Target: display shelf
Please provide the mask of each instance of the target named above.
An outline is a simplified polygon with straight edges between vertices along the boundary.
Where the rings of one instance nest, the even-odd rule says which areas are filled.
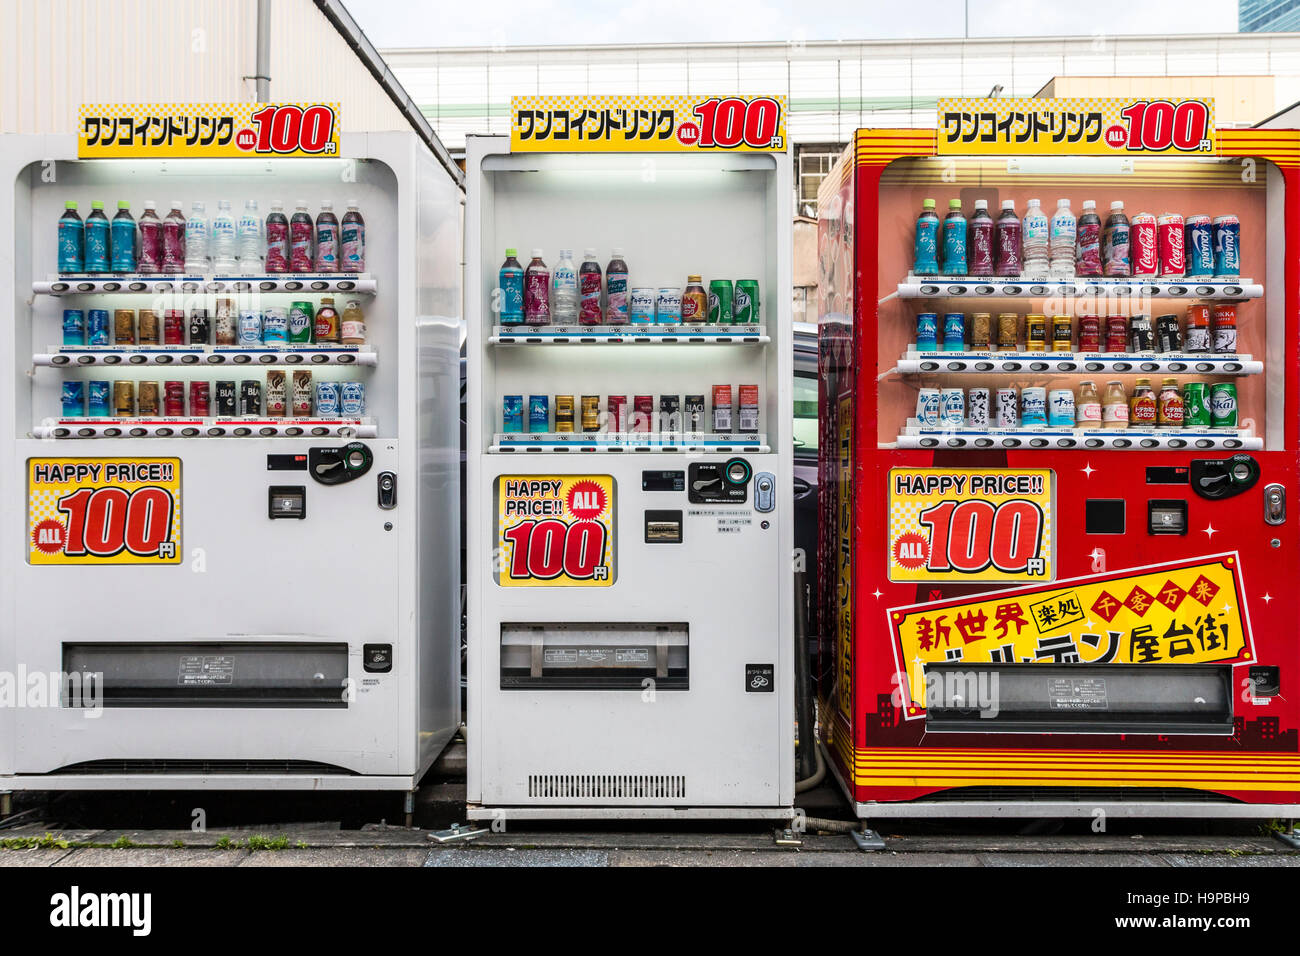
[[[1203,353],[1093,353],[1042,351],[1036,352],[920,351],[910,346],[897,363],[896,370],[902,374],[947,373],[1001,374],[1025,372],[1062,373],[1189,373],[1231,376],[1255,375],[1263,373],[1263,363],[1246,354]]]
[[[100,366],[138,367],[142,366],[303,365],[338,365],[377,366],[377,350],[369,346],[318,345],[303,345],[282,347],[190,346],[49,346],[45,352],[33,354],[33,366],[61,368]]]
[[[1103,296],[1238,301],[1263,297],[1263,286],[1245,278],[1228,280],[1174,279],[1150,277],[1105,279],[1031,280],[1016,278],[961,277],[921,277],[910,275],[896,287],[899,298],[1014,298],[1027,299],[1051,296],[1078,297]]]
[[[171,274],[129,275],[103,274],[54,276],[33,282],[33,292],[38,295],[115,294],[144,294],[247,292],[321,293],[338,292],[372,294],[377,291],[377,281],[370,273],[324,274],[287,273],[281,274],[240,275],[224,274]]]
[[[378,432],[374,418],[334,418],[172,417],[126,418],[97,417],[93,418],[61,418],[48,421],[32,430],[33,437],[41,439],[244,437],[343,437],[374,438]]]
[[[763,325],[735,325],[638,324],[630,325],[550,326],[494,326],[488,341],[494,345],[548,345],[653,343],[676,344],[688,343],[719,344],[765,344],[771,341]]]
[[[992,448],[1112,449],[1141,451],[1160,449],[1212,449],[1257,450],[1263,448],[1263,438],[1256,437],[1251,429],[1206,428],[1102,429],[1031,428],[1027,427],[981,429],[924,427],[914,418],[909,420],[897,442],[897,447],[906,449],[953,448],[985,449]]]
[[[489,449],[489,453],[615,453],[766,453],[771,451],[766,434],[758,433],[743,434],[697,433],[604,432],[600,433],[496,433]]]

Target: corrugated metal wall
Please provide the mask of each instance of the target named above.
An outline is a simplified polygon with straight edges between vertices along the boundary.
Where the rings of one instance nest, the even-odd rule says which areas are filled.
[[[257,0],[0,0],[0,132],[44,133],[75,132],[79,105],[90,102],[240,102],[254,99],[254,82],[247,78],[255,72]],[[316,100],[341,102],[344,131],[410,129],[404,117],[311,0],[273,0],[271,36],[271,98],[284,101]]]

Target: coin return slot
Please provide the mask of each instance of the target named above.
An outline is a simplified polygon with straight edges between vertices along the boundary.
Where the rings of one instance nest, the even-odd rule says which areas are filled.
[[[683,538],[682,534],[683,522],[681,510],[646,510],[645,515],[645,534],[644,539],[646,543],[665,543],[678,544],[682,542]]]
[[[1187,535],[1187,502],[1182,500],[1148,500],[1148,534],[1153,535]]]

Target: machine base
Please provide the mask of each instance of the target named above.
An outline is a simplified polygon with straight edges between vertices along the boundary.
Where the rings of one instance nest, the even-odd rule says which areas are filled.
[[[885,803],[854,803],[855,814],[861,819],[1006,818],[1090,818],[1101,812],[1110,817],[1159,819],[1222,818],[1245,819],[1291,818],[1300,812],[1300,804],[1263,804],[1180,802],[1033,801],[1013,802],[949,801],[937,802],[910,801]]]
[[[660,820],[664,819],[703,820],[715,819],[724,820],[793,820],[796,812],[790,807],[692,807],[688,808],[632,806],[628,807],[533,806],[525,807],[488,807],[476,805],[467,805],[466,817],[470,820],[492,820],[500,816],[508,820]]]
[[[0,779],[0,787],[12,791],[206,790],[219,791],[290,790],[307,791],[414,791],[419,777],[404,776],[300,775],[177,774],[121,775],[60,775],[20,775]]]

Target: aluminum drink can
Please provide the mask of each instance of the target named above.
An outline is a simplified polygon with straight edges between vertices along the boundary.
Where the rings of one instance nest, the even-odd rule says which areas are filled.
[[[1052,351],[1067,352],[1071,351],[1073,346],[1072,337],[1073,333],[1071,316],[1066,315],[1054,315],[1052,321]]]
[[[628,401],[626,395],[610,395],[607,400],[608,424],[607,432],[622,433],[627,432],[628,416]]]
[[[990,393],[989,388],[977,387],[968,390],[966,401],[966,423],[970,428],[984,430],[989,427]]]
[[[262,344],[262,314],[256,309],[241,309],[239,313],[238,326],[238,344],[247,347],[258,346]]]
[[[1211,306],[1204,304],[1195,304],[1188,307],[1186,329],[1184,340],[1184,350],[1188,352],[1202,353],[1211,351]]]
[[[1012,312],[998,314],[997,331],[997,350],[1001,352],[1015,352],[1018,348],[1019,322],[1019,314]]]
[[[215,412],[218,417],[235,417],[237,413],[237,406],[238,386],[234,380],[220,380],[215,383]]]
[[[135,310],[129,309],[114,310],[114,343],[120,345],[133,345],[136,341],[136,334],[135,330],[136,316]]]
[[[61,394],[62,416],[67,417],[86,417],[86,394],[85,383],[79,380],[65,380],[62,384]]]
[[[87,320],[86,343],[91,346],[106,346],[110,344],[109,315],[107,310],[99,309],[90,309],[87,313]]]
[[[629,322],[634,323],[649,324],[655,321],[656,290],[648,288],[633,288],[629,294],[629,307],[628,314]]]
[[[1211,427],[1218,428],[1236,428],[1238,424],[1238,406],[1236,385],[1231,383],[1216,383],[1211,386],[1209,400],[1211,423]]]
[[[210,386],[208,382],[200,381],[190,382],[189,391],[189,402],[190,414],[195,417],[206,417],[211,414],[210,405]]]
[[[1214,257],[1212,219],[1207,215],[1186,216],[1185,223],[1186,277],[1209,278],[1214,274]]]
[[[1213,312],[1213,352],[1231,354],[1237,352],[1237,321],[1235,305],[1215,305]]]
[[[164,311],[163,336],[164,345],[184,345],[186,329],[184,311],[170,309]]]
[[[1154,334],[1150,316],[1142,314],[1132,316],[1129,323],[1128,348],[1128,353],[1148,353],[1154,351]]]
[[[180,417],[185,415],[185,384],[180,381],[165,381],[164,385],[163,398],[163,414],[168,417]]]
[[[239,394],[239,412],[241,416],[261,416],[262,410],[261,382],[257,380],[241,380]],[[191,414],[197,414],[192,407]]]
[[[1021,389],[1021,424],[1027,427],[1046,426],[1048,422],[1047,413],[1047,392],[1045,388],[1032,386]]]
[[[1133,216],[1130,223],[1130,251],[1132,267],[1131,276],[1157,276],[1160,271],[1160,264],[1157,235],[1157,218],[1149,213],[1140,213]]]
[[[1079,319],[1079,351],[1086,353],[1095,353],[1100,351],[1100,317],[1095,315],[1081,315]]]
[[[734,298],[734,285],[731,280],[716,279],[710,281],[708,293],[709,310],[708,315],[708,321],[713,324],[732,324],[733,320]]]
[[[701,276],[693,274],[688,276],[686,286],[682,296],[681,318],[684,323],[697,324],[706,323],[708,318],[708,296],[703,286]]]
[[[1128,319],[1122,315],[1112,315],[1107,317],[1106,353],[1124,353],[1128,347]]]
[[[653,395],[634,395],[632,403],[632,410],[630,421],[629,431],[641,433],[653,431],[654,407]]]
[[[284,343],[288,341],[288,309],[278,306],[269,306],[262,313],[262,342],[266,344],[279,343]]]
[[[1202,427],[1209,427],[1211,422],[1209,389],[1206,382],[1185,382],[1182,389],[1184,416],[1184,422],[1185,426]]]
[[[1158,396],[1157,417],[1157,424],[1162,426],[1181,427],[1184,423],[1184,401],[1175,379],[1171,378],[1165,378],[1162,383]]]
[[[735,324],[750,325],[760,324],[761,314],[759,290],[759,284],[757,280],[742,279],[735,282],[734,308],[734,320]]]
[[[350,417],[363,417],[366,411],[365,392],[365,384],[357,381],[347,381],[342,384],[340,391],[340,406],[343,415]],[[572,427],[572,409],[570,396],[570,409],[569,422]]]
[[[1041,352],[1046,350],[1048,333],[1046,316],[1041,314],[1027,314],[1025,323],[1026,331],[1026,351],[1032,351]]]
[[[1013,387],[996,389],[995,398],[995,405],[996,427],[1001,428],[1016,428],[1019,422],[1017,390]]]
[[[315,314],[311,303],[307,301],[295,301],[290,305],[286,315],[286,323],[287,341],[296,344],[307,344],[312,343],[315,323]]]
[[[1166,213],[1157,218],[1157,236],[1160,265],[1160,275],[1164,277],[1183,277],[1186,271],[1185,219],[1181,214]]]
[[[519,433],[523,431],[523,421],[522,417],[523,405],[523,396],[518,394],[504,395],[502,400],[503,420],[503,433]],[[320,383],[317,387],[319,393],[320,385],[326,383]]]
[[[681,288],[665,287],[658,289],[656,294],[655,313],[655,322],[662,324],[680,324],[682,319],[681,310]]]
[[[732,391],[730,385],[714,385],[712,389],[713,425],[713,433],[729,433],[733,431],[732,402]]]
[[[964,425],[966,415],[964,390],[959,387],[945,387],[940,392],[940,406],[939,415],[942,426],[946,428],[959,428]]]
[[[140,381],[137,387],[137,414],[142,417],[155,417],[159,415],[160,407],[160,390],[158,381]]]
[[[1240,277],[1240,219],[1234,215],[1222,215],[1214,218],[1212,222],[1214,261],[1214,275],[1219,278],[1234,279]]]
[[[992,313],[972,313],[968,325],[969,347],[971,351],[990,351],[992,347],[993,330]]]
[[[87,383],[87,412],[90,417],[107,417],[110,413],[110,385],[109,381],[93,380]]]
[[[1048,426],[1053,427],[1073,427],[1075,423],[1075,399],[1074,392],[1070,389],[1052,389],[1047,396],[1048,410]]]
[[[918,392],[916,408],[916,417],[921,427],[932,428],[938,427],[941,417],[941,395],[939,389],[933,388],[921,388]]]
[[[1156,334],[1156,350],[1161,353],[1181,352],[1183,343],[1181,330],[1177,314],[1165,314],[1157,317]]]
[[[194,345],[207,345],[211,343],[211,322],[208,310],[196,308],[191,310],[189,320],[189,344]]]
[[[581,400],[581,428],[584,433],[594,433],[600,431],[600,395],[582,395]]]
[[[267,417],[283,417],[286,412],[287,388],[285,371],[281,369],[269,369],[267,375],[265,390],[266,411]]]
[[[574,401],[572,395],[556,395],[554,400],[555,408],[555,432],[571,433],[575,430],[574,411]],[[344,396],[343,401],[344,405],[343,410],[345,414],[350,414]],[[350,383],[345,383],[342,388],[345,390]],[[342,393],[346,397],[346,390]]]
[[[137,337],[140,345],[158,345],[160,341],[160,327],[158,313],[154,310],[140,309],[138,319],[138,332]]]
[[[925,312],[917,314],[916,339],[916,347],[918,351],[933,351],[938,349],[938,317],[936,313]]]
[[[238,315],[233,300],[226,298],[216,300],[214,323],[214,344],[221,346],[232,346],[238,344]]]
[[[701,433],[707,431],[706,418],[706,400],[704,394],[690,394],[685,396],[683,409],[684,413],[684,430],[690,433]]]
[[[338,382],[329,381],[316,382],[315,391],[315,399],[316,415],[320,417],[333,418],[338,417],[340,412],[340,390]],[[517,397],[521,400],[519,412],[520,426],[518,430],[522,431],[522,396],[510,396],[506,398]],[[508,410],[505,431],[513,431],[509,426],[510,420]],[[547,431],[545,421],[538,431]],[[541,398],[545,407],[545,396],[536,396],[532,398]]]
[[[310,369],[297,369],[292,372],[291,387],[292,414],[297,417],[308,417],[312,415],[313,397],[312,373]]]
[[[529,432],[536,433],[549,433],[550,420],[549,411],[549,398],[545,395],[530,395],[529,402]]]
[[[681,395],[661,395],[659,399],[658,432],[677,433],[682,432]]]
[[[742,385],[738,386],[738,411],[737,415],[738,431],[742,433],[757,433],[759,428],[759,389],[757,384]]]
[[[62,316],[62,344],[67,345],[86,345],[86,326],[84,312],[79,309],[64,309]]]
[[[962,351],[965,347],[965,313],[945,313],[943,321],[943,351]]]

